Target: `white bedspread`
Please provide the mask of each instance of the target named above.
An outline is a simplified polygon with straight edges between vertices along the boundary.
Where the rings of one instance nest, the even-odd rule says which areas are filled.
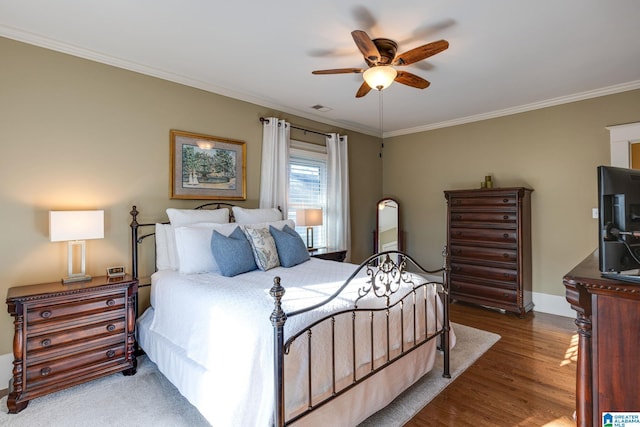
[[[200,365],[212,375],[219,386],[208,399],[215,407],[216,425],[269,425],[273,410],[274,383],[273,370],[273,330],[268,319],[273,309],[273,300],[269,293],[274,277],[279,276],[286,291],[283,300],[283,309],[287,312],[310,306],[323,300],[333,293],[355,269],[355,265],[313,259],[290,269],[279,267],[265,272],[255,271],[228,278],[215,274],[182,275],[173,271],[160,271],[154,274],[151,298],[155,313],[150,329],[184,350],[188,358]],[[329,311],[347,307],[345,297],[341,297],[319,310],[288,319],[285,328],[285,339],[300,326],[309,324],[311,320],[322,317]],[[287,361],[285,376],[295,382],[302,381],[304,360]],[[287,395],[288,405],[296,406],[303,397]],[[384,347],[381,340],[375,347],[375,358],[384,355]],[[413,338],[410,326],[405,324],[405,342]],[[354,284],[345,296],[354,295],[359,287]],[[363,286],[366,279],[363,275],[358,285]],[[352,363],[340,356],[345,365]],[[435,324],[428,328],[433,331]]]

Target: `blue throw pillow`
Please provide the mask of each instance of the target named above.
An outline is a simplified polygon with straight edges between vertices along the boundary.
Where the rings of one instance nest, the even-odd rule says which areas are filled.
[[[306,245],[296,231],[285,225],[282,231],[272,226],[269,227],[270,232],[275,242],[281,267],[291,267],[309,260],[310,258]]]
[[[227,237],[213,229],[211,240],[211,248],[213,256],[220,269],[222,276],[231,277],[239,274],[257,269],[251,246],[245,235],[240,227],[236,227],[234,231]]]

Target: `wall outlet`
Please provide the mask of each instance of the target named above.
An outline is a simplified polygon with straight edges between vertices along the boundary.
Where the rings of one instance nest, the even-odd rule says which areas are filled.
[[[594,219],[598,219],[599,215],[598,208],[592,208],[592,218]]]

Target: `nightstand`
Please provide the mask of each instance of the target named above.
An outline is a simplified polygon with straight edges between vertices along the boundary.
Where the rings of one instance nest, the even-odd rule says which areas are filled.
[[[13,287],[8,290],[7,297],[8,313],[14,317],[15,333],[13,343],[13,377],[10,383],[7,404],[10,413],[17,413],[26,407],[31,399],[117,372],[132,376],[136,372],[135,343],[135,314],[134,305],[138,282],[129,276],[116,278],[96,277],[90,281],[65,284],[59,282]]]
[[[346,256],[346,250],[336,250],[328,248],[316,248],[312,249],[309,249],[309,255],[312,257],[340,262],[343,262]]]

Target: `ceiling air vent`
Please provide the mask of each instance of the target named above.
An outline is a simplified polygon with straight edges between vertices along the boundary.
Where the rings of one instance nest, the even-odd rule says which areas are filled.
[[[310,107],[311,108],[321,112],[327,112],[332,110],[331,108],[318,104],[317,104]]]

